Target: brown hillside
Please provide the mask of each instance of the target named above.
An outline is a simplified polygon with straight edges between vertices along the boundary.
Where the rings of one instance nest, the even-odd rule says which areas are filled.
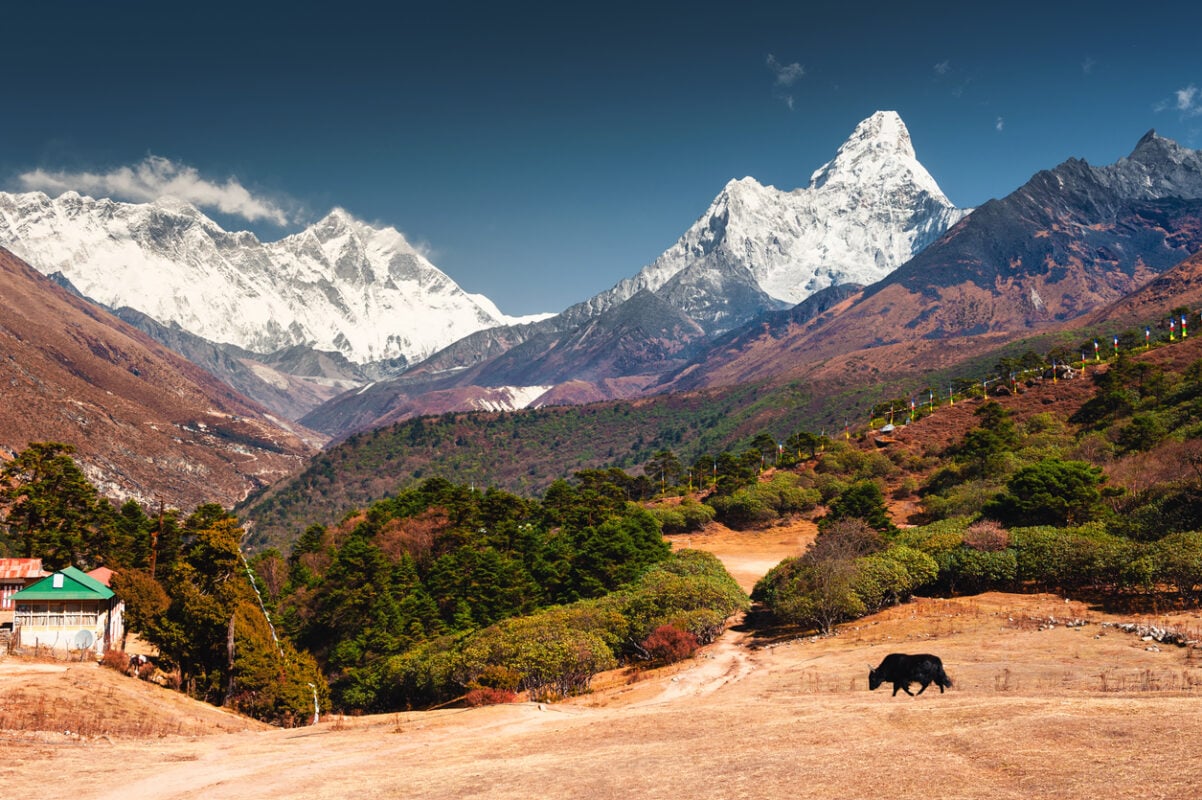
[[[1177,307],[1202,308],[1202,252],[1199,252],[1153,280],[1129,296],[1087,317],[1086,326],[1094,326],[1110,323],[1117,325],[1148,324],[1157,319],[1167,318],[1168,312]],[[1163,319],[1162,326],[1167,326],[1167,319]]]
[[[160,497],[168,504],[187,509],[207,500],[231,506],[254,488],[293,473],[315,449],[317,436],[298,426],[287,426],[207,373],[106,312],[64,291],[8,252],[0,249],[0,382],[4,402],[0,404],[0,452],[16,453],[34,441],[61,441],[75,446],[77,457],[91,480],[108,496],[135,498],[148,503]]]

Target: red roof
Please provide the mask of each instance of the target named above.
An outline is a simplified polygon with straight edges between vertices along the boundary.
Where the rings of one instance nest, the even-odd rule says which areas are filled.
[[[102,566],[85,573],[89,576],[93,578],[105,586],[111,588],[111,577],[115,574],[113,570]]]
[[[10,582],[16,580],[23,580],[43,577],[49,574],[42,570],[42,558],[0,558],[0,581]]]

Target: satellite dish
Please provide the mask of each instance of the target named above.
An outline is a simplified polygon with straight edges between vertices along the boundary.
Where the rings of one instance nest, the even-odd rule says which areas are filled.
[[[84,629],[77,632],[73,638],[73,642],[76,648],[81,650],[85,650],[91,647],[95,641],[95,636],[92,631]]]

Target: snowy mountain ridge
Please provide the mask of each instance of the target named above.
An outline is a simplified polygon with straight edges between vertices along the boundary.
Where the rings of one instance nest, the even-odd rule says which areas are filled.
[[[177,327],[214,342],[233,344],[253,352],[270,353],[298,344],[341,353],[356,364],[402,359],[411,363],[477,330],[524,321],[503,315],[489,299],[465,292],[418,251],[394,227],[374,228],[339,208],[301,232],[267,244],[249,232],[228,232],[193,206],[170,197],[143,204],[125,203],[67,192],[53,199],[41,192],[0,195],[0,243],[45,274],[61,273],[81,293],[109,307],[133,307],[163,324]]]
[[[759,291],[779,307],[793,305],[829,286],[848,283],[873,284],[912,257],[972,210],[955,208],[916,157],[907,127],[895,111],[879,111],[860,123],[832,159],[813,172],[808,186],[785,192],[748,177],[730,181],[696,222],[665,253],[634,276],[574,308],[577,314],[590,315],[624,301],[643,289],[668,295],[712,331],[730,327],[712,301],[700,298],[707,286],[739,286],[749,292]]]

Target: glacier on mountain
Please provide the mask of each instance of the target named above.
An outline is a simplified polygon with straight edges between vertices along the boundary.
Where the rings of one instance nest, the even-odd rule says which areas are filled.
[[[339,208],[306,229],[275,242],[262,242],[250,232],[228,232],[193,206],[170,197],[139,205],[66,193],[52,199],[43,193],[0,194],[0,243],[45,274],[61,273],[79,292],[109,307],[133,307],[163,324],[180,328],[214,342],[233,344],[253,352],[271,353],[297,344],[341,353],[357,364],[402,359],[412,363],[474,331],[527,320],[503,315],[489,299],[467,293],[407,242],[396,228],[374,228]]]

